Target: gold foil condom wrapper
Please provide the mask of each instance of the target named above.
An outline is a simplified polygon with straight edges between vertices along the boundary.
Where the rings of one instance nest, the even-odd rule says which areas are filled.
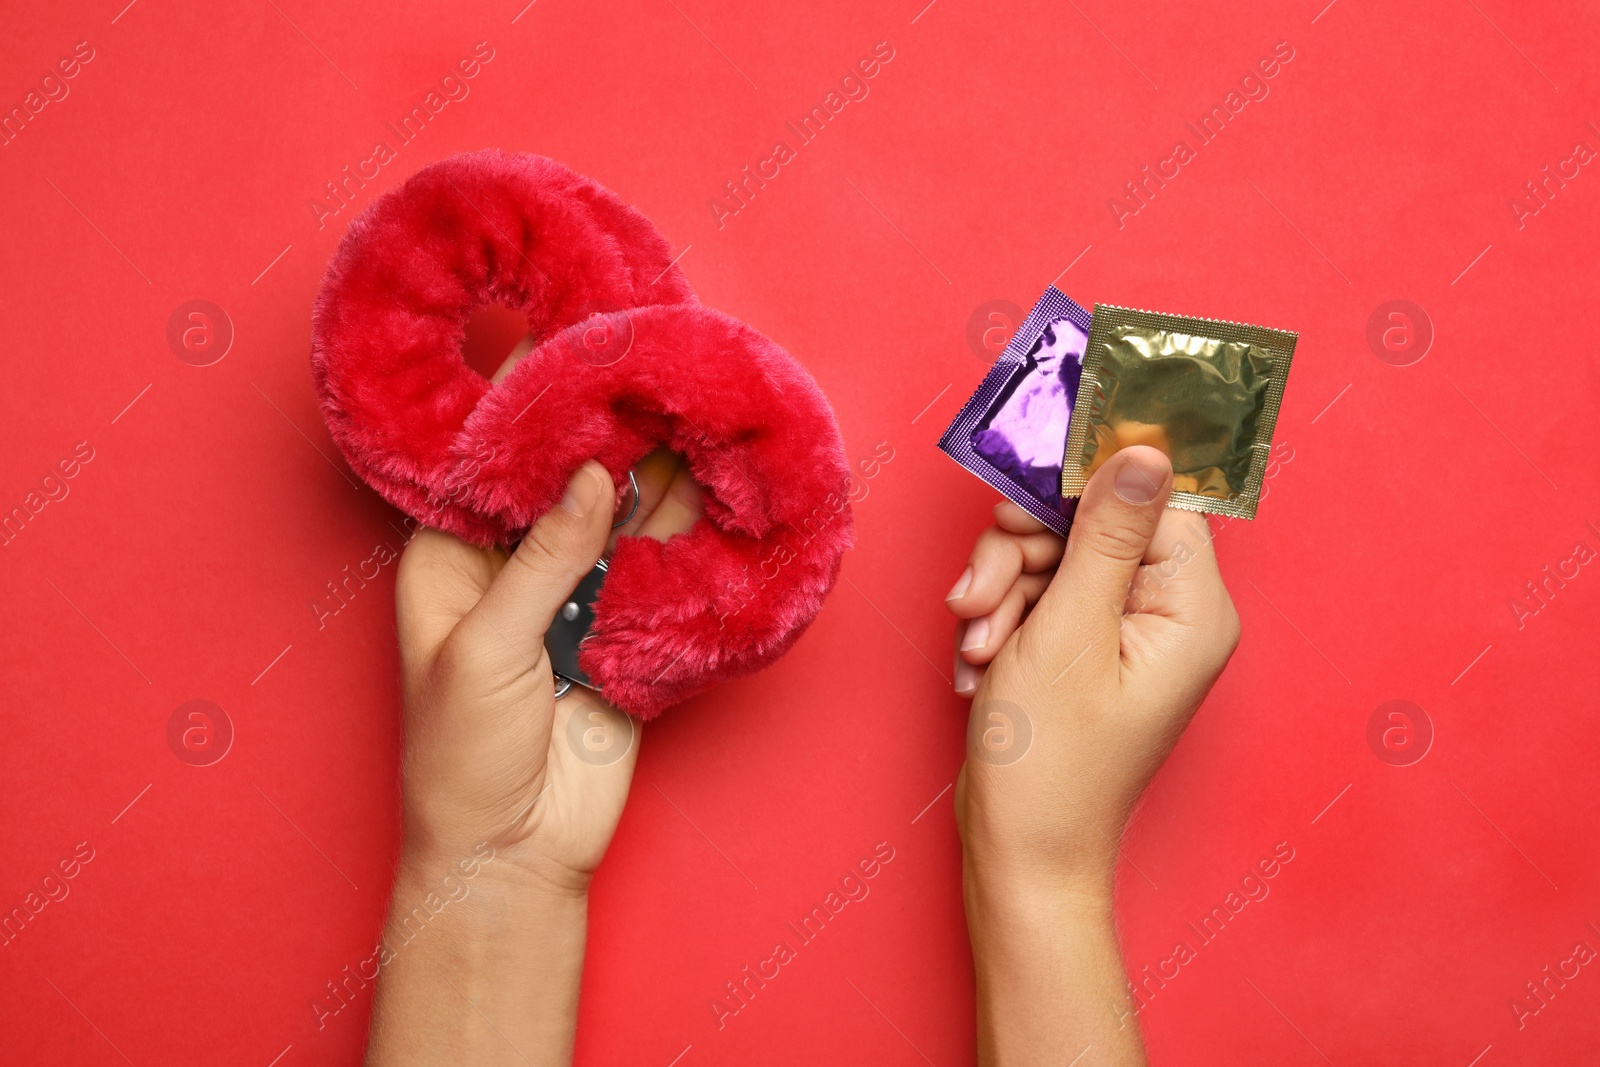
[[[1138,444],[1154,446],[1170,457],[1175,476],[1169,506],[1248,519],[1255,517],[1280,404],[1298,335],[1292,332],[1196,317],[1173,315],[1095,304],[1076,405],[1072,413],[1063,461],[1062,496],[1079,497],[1093,472],[1119,449]]]

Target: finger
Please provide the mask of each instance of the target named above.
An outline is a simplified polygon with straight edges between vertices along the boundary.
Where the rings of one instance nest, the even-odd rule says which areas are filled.
[[[674,535],[688,530],[704,513],[701,489],[685,464],[680,466],[657,506],[639,529],[639,534],[664,541]]]
[[[665,448],[656,448],[636,464],[633,472],[638,486],[638,499],[636,509],[630,497],[632,492],[625,492],[620,511],[613,521],[626,517],[624,524],[613,529],[608,540],[608,551],[613,549],[619,537],[636,535],[664,498],[683,463],[681,457]]]
[[[509,374],[516,364],[530,352],[534,346],[534,338],[531,333],[520,340],[491,378],[492,384],[498,384]]]
[[[1006,499],[995,506],[994,513],[997,526],[1008,532],[1016,534],[1034,534],[1046,532],[1048,528],[1017,504]]]
[[[1167,615],[1188,622],[1196,621],[1210,612],[1208,602],[1227,595],[1217,563],[1211,529],[1205,517],[1195,512],[1170,508],[1163,512],[1143,562],[1131,586],[1125,611]]]
[[[967,567],[946,599],[947,608],[960,618],[972,618],[992,612],[1020,575],[1047,571],[1058,564],[1065,548],[1062,539],[1050,532],[1027,535],[1017,535],[992,527],[980,534]]]
[[[960,642],[959,654],[961,658],[974,665],[986,665],[994,659],[1005,644],[1021,625],[1027,614],[1049,583],[1050,575],[1022,575],[1002,599],[1001,603],[992,613],[969,620]]]
[[[398,634],[402,657],[412,663],[427,662],[459,621],[477,604],[505,561],[499,551],[480,549],[440,530],[423,527],[413,535],[402,554],[397,571],[395,596]]]
[[[478,603],[460,624],[476,631],[466,639],[488,644],[497,640],[512,647],[520,662],[514,669],[531,669],[543,660],[543,638],[557,612],[598,559],[604,546],[612,515],[613,484],[604,467],[590,460],[574,474],[560,503],[535,522]]]
[[[970,622],[963,620],[958,620],[955,627],[955,639],[956,651],[953,664],[953,690],[958,696],[971,697],[981,681],[986,668],[966,662],[959,649],[965,638],[965,631]]]
[[[1240,619],[1219,571],[1210,524],[1203,515],[1169,509],[1162,517],[1140,575],[1129,594],[1131,613],[1122,632],[1124,662],[1135,667],[1141,662],[1159,663],[1201,687],[1193,694],[1196,704],[1226,663],[1240,639]],[[1148,674],[1155,685],[1163,673],[1134,670],[1134,674]]]
[[[1132,579],[1145,558],[1170,492],[1172,471],[1166,455],[1146,445],[1122,449],[1091,478],[1078,505],[1065,554],[1049,589],[1044,593],[1028,624],[1046,638],[1040,651],[1053,661],[1074,656],[1084,647],[1099,647],[1102,655],[1118,647],[1117,634]],[[1051,640],[1071,632],[1084,638],[1077,641]]]
[[[1026,605],[1023,591],[1015,584],[1003,597],[1000,604],[989,614],[967,620],[958,649],[958,658],[974,665],[984,665],[992,660],[1006,639],[1019,625]]]

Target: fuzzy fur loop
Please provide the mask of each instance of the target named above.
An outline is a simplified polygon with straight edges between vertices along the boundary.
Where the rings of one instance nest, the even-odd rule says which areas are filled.
[[[323,411],[333,437],[354,470],[393,504],[423,522],[481,545],[514,543],[552,505],[582,462],[596,457],[622,486],[630,469],[658,444],[681,453],[704,492],[706,514],[693,528],[666,541],[623,537],[616,548],[579,661],[612,703],[646,720],[720,680],[758,670],[788,650],[818,611],[852,538],[847,465],[830,406],[812,378],[786,351],[749,326],[698,303],[660,233],[641,215],[593,181],[543,157],[486,151],[449,158],[425,168],[356,217],[334,256],[315,307],[312,365]],[[462,355],[466,320],[474,308],[494,301],[525,313],[538,344],[497,387],[466,365]]]

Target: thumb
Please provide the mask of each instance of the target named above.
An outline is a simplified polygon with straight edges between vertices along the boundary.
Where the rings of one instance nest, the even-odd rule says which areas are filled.
[[[1109,648],[1118,648],[1117,631],[1131,584],[1148,551],[1171,489],[1172,471],[1167,456],[1155,448],[1134,445],[1115,453],[1089,481],[1077,506],[1063,562],[1034,612],[1046,629],[1054,633],[1087,630],[1089,638],[1099,644],[1110,637]],[[1076,651],[1064,647],[1061,652],[1069,658]]]
[[[464,622],[490,627],[521,652],[527,662],[539,662],[543,639],[555,615],[601,555],[611,524],[615,487],[606,469],[591,459],[573,475],[559,504],[536,521]]]

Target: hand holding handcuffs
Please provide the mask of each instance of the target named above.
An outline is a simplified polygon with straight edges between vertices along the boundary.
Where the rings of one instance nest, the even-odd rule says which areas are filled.
[[[332,436],[354,470],[390,502],[422,522],[481,546],[512,545],[556,500],[581,464],[596,458],[620,485],[638,462],[657,446],[679,453],[702,490],[705,512],[692,528],[663,541],[629,535],[577,585],[545,639],[561,692],[575,682],[597,689],[613,704],[645,720],[720,681],[763,668],[789,649],[821,608],[852,538],[848,469],[832,411],[817,384],[793,357],[750,326],[697,302],[665,239],[640,214],[603,187],[549,159],[490,150],[448,158],[421,170],[357,216],[333,257],[314,311],[312,365],[320,402]],[[485,303],[500,303],[526,314],[536,345],[497,385],[467,366],[461,354],[467,317]]]

